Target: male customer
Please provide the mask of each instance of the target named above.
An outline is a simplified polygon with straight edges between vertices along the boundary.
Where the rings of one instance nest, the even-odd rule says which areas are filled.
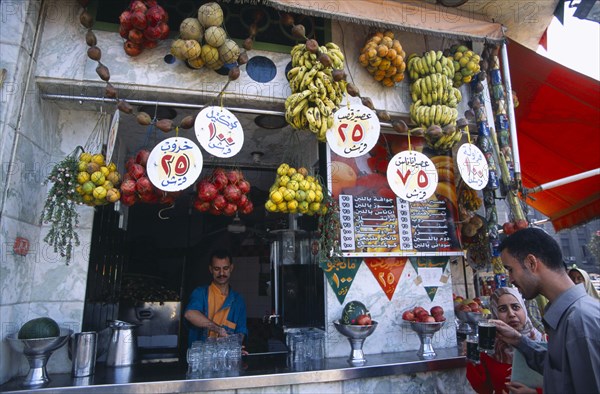
[[[210,256],[209,270],[213,278],[211,285],[196,288],[192,293],[184,315],[190,325],[188,347],[196,340],[205,340],[209,336],[213,337],[224,336],[234,333],[241,333],[247,337],[246,316],[246,308],[243,296],[231,289],[229,283],[234,267],[230,254],[224,250],[216,250]]]
[[[528,228],[516,232],[504,240],[500,246],[502,261],[509,274],[511,283],[519,289],[524,298],[532,299],[541,293],[550,301],[544,312],[543,319],[548,337],[548,350],[524,336],[502,321],[495,320],[499,339],[516,347],[525,357],[530,367],[544,375],[543,393],[600,393],[600,303],[588,295],[583,287],[572,282],[565,270],[560,249],[556,241],[540,228]]]

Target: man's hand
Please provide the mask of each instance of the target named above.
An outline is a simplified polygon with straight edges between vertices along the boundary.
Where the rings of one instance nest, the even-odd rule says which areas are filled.
[[[211,331],[213,331],[217,333],[219,337],[226,337],[228,336],[227,332],[224,327],[217,325],[214,323],[213,322],[213,327],[210,328]]]
[[[536,394],[537,392],[536,390],[518,382],[511,382],[513,381],[506,383],[506,386],[509,390],[511,394]]]
[[[494,323],[496,327],[496,334],[499,339],[513,346],[515,346],[520,342],[522,335],[516,330],[507,324],[500,320],[489,320]]]

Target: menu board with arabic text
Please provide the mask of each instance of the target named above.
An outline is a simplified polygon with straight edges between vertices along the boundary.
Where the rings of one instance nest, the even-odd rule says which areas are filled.
[[[395,150],[406,148],[402,143],[395,140],[405,138],[401,136],[388,135],[385,144],[378,145],[367,155],[355,158],[347,158],[331,153],[331,170],[330,174],[332,193],[339,203],[340,215],[340,245],[343,255],[347,257],[361,257],[463,255],[456,224],[458,215],[455,188],[446,175],[454,170],[447,167],[435,194],[423,201],[408,202],[396,196],[389,186],[385,173],[386,163],[380,161],[392,156]],[[451,160],[438,160],[413,138],[412,143],[413,149],[420,149],[436,163],[451,163]]]

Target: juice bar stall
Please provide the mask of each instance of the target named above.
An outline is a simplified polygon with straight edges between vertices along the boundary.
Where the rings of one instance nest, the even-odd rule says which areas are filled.
[[[92,49],[82,72],[84,82],[94,85],[97,96],[61,94],[66,86],[57,78],[39,77],[43,98],[59,108],[62,127],[74,131],[83,151],[67,157],[78,183],[70,197],[94,213],[83,277],[77,278],[86,289],[81,322],[69,331],[98,333],[92,374],[74,377],[66,347],[44,352],[44,362],[30,367],[45,376],[34,382],[22,373],[0,387],[3,392],[43,391],[117,393],[269,390],[320,392],[432,392],[444,387],[469,387],[465,375],[465,352],[458,340],[453,297],[457,267],[463,263],[465,249],[496,224],[474,204],[465,204],[465,195],[478,199],[493,169],[484,123],[495,115],[471,96],[489,93],[481,64],[485,42],[493,47],[503,39],[501,27],[436,5],[393,2],[374,11],[370,1],[315,1],[311,6],[285,0],[262,2],[205,2],[170,29],[180,35],[153,41],[139,54],[129,37],[114,59],[90,66],[100,55]],[[230,287],[244,297],[249,334],[189,343],[185,308],[195,288],[212,282],[207,260],[214,249],[228,249],[233,257]],[[79,13],[96,12],[96,24],[82,16],[81,23],[64,24],[70,35],[82,38],[81,50],[121,39],[114,31],[102,30],[101,12],[84,4]],[[167,22],[152,1],[133,2],[127,12],[158,14],[155,27]],[[453,18],[454,23],[422,25],[420,13],[436,11]],[[56,45],[60,27],[46,20],[42,42]],[[123,362],[115,361],[116,336],[127,334],[121,341],[129,356]],[[20,357],[25,350],[14,337],[13,351]],[[166,4],[171,24],[180,16]],[[365,11],[366,25],[357,17],[357,10]],[[198,25],[205,34],[192,35]],[[72,244],[75,255],[84,247]],[[487,235],[479,246],[489,247]]]

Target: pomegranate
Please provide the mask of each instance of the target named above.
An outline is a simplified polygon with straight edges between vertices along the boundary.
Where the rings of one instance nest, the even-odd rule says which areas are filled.
[[[146,195],[152,193],[154,189],[152,184],[150,180],[145,176],[143,176],[136,181],[136,191],[140,194],[140,198],[142,195]]]
[[[148,10],[145,15],[146,17],[146,21],[148,26],[154,26],[158,25],[158,23],[162,22],[165,14],[166,14],[163,8],[157,5],[155,5],[148,9]]]
[[[131,194],[125,195],[127,194],[122,194],[120,200],[123,204],[127,206],[131,206],[135,204],[137,201],[137,197],[135,194]]]
[[[244,208],[250,201],[246,195],[244,194],[243,193],[237,203],[237,205],[240,210]]]
[[[151,8],[157,5],[158,4],[156,0],[146,0],[145,3],[148,8]]]
[[[228,216],[232,216],[236,213],[238,208],[236,207],[238,206],[233,203],[227,203],[224,209],[223,210],[224,215]]]
[[[140,194],[140,201],[151,204],[156,203],[159,201],[159,196],[155,193],[152,191],[151,191],[147,193]]]
[[[127,179],[129,180],[124,180],[121,185],[120,188],[122,195],[131,195],[135,193],[136,189],[136,182],[131,179]]]
[[[128,40],[136,44],[140,44],[143,42],[144,36],[142,31],[137,29],[138,28],[133,28],[135,29],[130,30],[128,34]]]
[[[136,163],[144,167],[146,167],[147,161],[150,154],[151,153],[147,150],[143,149],[144,150],[140,150],[136,155],[135,159],[135,163]]]
[[[127,39],[128,39],[130,29],[128,29],[122,26],[120,26],[119,29],[119,33],[122,38]]]
[[[235,170],[231,170],[226,173],[226,175],[228,179],[230,184],[236,185],[237,183],[243,179],[243,177],[241,173],[239,171]]]
[[[144,12],[137,10],[133,12],[132,13],[130,19],[132,25],[135,29],[144,30],[147,26],[145,14]]]
[[[131,2],[130,7],[130,9],[133,11],[139,11],[143,13],[145,13],[147,10],[148,9],[144,2],[140,0],[138,0]]]
[[[131,16],[131,12],[127,10],[124,10],[119,17],[119,21],[120,27],[127,30],[127,31],[132,29]]]
[[[238,187],[233,184],[228,184],[223,191],[224,196],[227,201],[233,203],[237,203],[240,199],[242,194],[239,189]]]
[[[215,208],[212,204],[208,212],[213,215],[217,216],[222,214],[221,210]]]
[[[402,319],[408,321],[415,321],[415,315],[411,312],[413,311],[404,311],[402,315]]]
[[[224,196],[219,194],[213,199],[211,203],[214,208],[218,210],[223,210],[227,204],[227,202]]]
[[[128,171],[128,172],[134,180],[137,180],[141,178],[145,175],[145,171],[144,167],[136,163],[131,165],[129,170]]]
[[[161,35],[161,32],[159,26],[151,26],[147,28],[146,28],[143,33],[144,38],[149,41],[158,41]]]
[[[517,230],[519,230],[524,229],[529,227],[529,224],[527,220],[523,219],[520,219],[516,221],[515,226]]]
[[[435,317],[437,315],[443,315],[444,311],[442,307],[440,306],[433,306],[430,311],[431,315]]]
[[[133,179],[129,173],[125,173],[122,178],[122,182],[124,182],[128,180],[133,180]]]
[[[253,203],[250,201],[248,201],[248,202],[245,206],[241,208],[241,213],[246,215],[251,213],[253,210]]]
[[[223,171],[219,172],[215,171],[213,175],[213,183],[217,188],[220,191],[224,189],[228,184],[228,180],[227,177]]]
[[[515,224],[511,222],[507,222],[503,224],[503,230],[504,234],[509,235],[513,234],[516,230]]]
[[[437,322],[441,322],[446,321],[446,319],[443,314],[439,314],[441,315],[434,315],[434,320]]]
[[[170,29],[166,21],[158,24],[157,26],[159,29],[161,33],[159,37],[160,41],[161,40],[167,39],[170,33]],[[167,20],[169,19],[167,18],[166,18]]]
[[[249,182],[244,179],[243,179],[238,182],[237,186],[243,194],[245,194],[249,193],[251,186]]]
[[[209,202],[213,200],[217,197],[218,191],[216,186],[207,180],[200,181],[198,188],[198,198],[204,201]]]
[[[142,51],[142,47],[140,44],[127,40],[124,44],[124,50],[127,55],[133,57],[138,56]]]
[[[208,212],[211,207],[211,206],[210,202],[204,201],[198,200],[200,199],[195,199],[193,205],[194,209],[195,209],[201,212]]]

